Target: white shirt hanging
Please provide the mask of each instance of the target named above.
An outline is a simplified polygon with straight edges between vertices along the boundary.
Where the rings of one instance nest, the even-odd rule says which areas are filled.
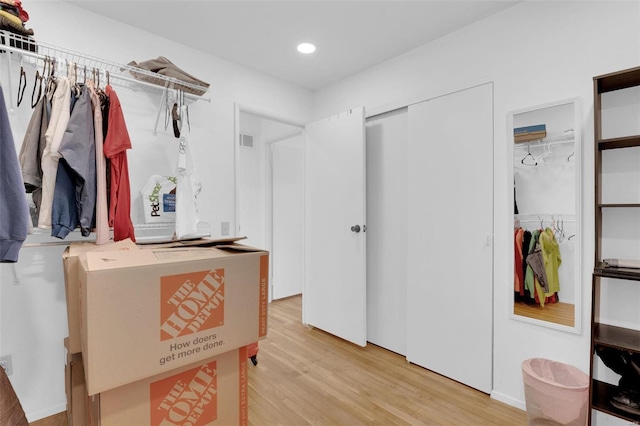
[[[188,142],[188,133],[187,114],[188,116],[187,106],[183,105],[180,109],[180,134],[177,166],[176,171],[177,182],[176,189],[176,205],[175,209],[176,221],[176,228],[175,232],[178,239],[197,233],[198,214],[197,209],[197,197],[201,189],[201,184],[197,179],[195,173],[195,166],[192,159]]]

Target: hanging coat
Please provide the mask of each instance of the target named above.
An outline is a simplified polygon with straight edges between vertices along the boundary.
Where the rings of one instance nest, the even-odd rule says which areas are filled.
[[[52,103],[50,120],[45,135],[46,144],[42,156],[42,169],[43,173],[42,184],[42,198],[39,213],[38,227],[47,229],[51,227],[52,206],[55,188],[55,181],[57,172],[59,156],[58,150],[70,118],[71,99],[70,92],[70,83],[68,79],[64,77],[60,77],[56,79],[56,88],[53,96]]]
[[[89,236],[94,216],[96,195],[96,178],[93,112],[89,91],[86,86],[81,88],[81,92],[75,103],[68,125],[59,147],[59,153],[61,157],[59,161],[52,207],[52,236],[59,238],[65,238],[79,223],[83,237]]]
[[[26,238],[29,228],[29,213],[18,159],[4,99],[2,87],[0,85],[0,183],[0,232],[0,262],[14,263],[18,261],[19,251]]]
[[[19,155],[20,165],[24,182],[25,190],[28,193],[33,193],[32,197],[38,211],[40,207],[42,182],[43,171],[42,170],[42,159],[43,153],[46,143],[45,135],[49,122],[49,100],[45,94],[38,102],[35,106],[22,143]]]
[[[90,92],[93,114],[96,163],[96,202],[95,221],[96,245],[106,244],[109,240],[108,208],[107,197],[106,170],[106,162],[103,145],[104,141],[103,124],[103,120],[101,106],[101,101],[95,90],[93,82],[86,82]]]

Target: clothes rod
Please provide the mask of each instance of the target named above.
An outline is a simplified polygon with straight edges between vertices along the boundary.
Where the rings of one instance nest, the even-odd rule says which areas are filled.
[[[164,91],[168,89],[181,90],[180,86],[193,90],[204,91],[209,89],[179,80],[172,77],[168,77],[139,68],[128,65],[120,64],[77,52],[56,47],[24,38],[1,30],[0,35],[6,44],[0,45],[0,50],[42,61],[49,59],[55,60],[58,67],[63,65],[75,63],[78,71],[83,76],[85,66],[88,74],[90,70],[97,69],[105,76],[108,71],[110,79],[114,78]],[[9,45],[9,40],[15,40],[14,44],[29,44],[37,46],[41,50],[45,51],[49,54],[38,53],[14,47]],[[122,71],[134,72],[159,82],[156,84],[124,75]],[[189,99],[206,101],[210,103],[211,99],[196,95],[183,90],[185,97]]]
[[[515,219],[514,222],[523,223],[532,223],[549,222],[558,221],[570,223],[576,223],[575,219],[523,219]]]
[[[540,146],[551,146],[567,144],[571,144],[575,143],[575,137],[573,134],[569,136],[550,137],[552,138],[537,139],[525,142],[515,142],[514,145],[515,148],[526,148]]]
[[[527,214],[523,213],[521,214],[514,214],[514,219],[523,219],[528,220],[526,219],[537,220],[546,220],[567,219],[575,219],[576,214],[570,214],[566,213],[562,214],[556,213],[531,213]]]

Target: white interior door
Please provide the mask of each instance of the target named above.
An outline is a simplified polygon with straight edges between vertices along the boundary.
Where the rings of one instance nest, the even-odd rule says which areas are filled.
[[[366,292],[365,163],[364,128],[364,108],[360,107],[308,125],[305,130],[305,262],[303,298],[303,323],[316,327],[361,346],[366,346]]]
[[[304,137],[301,135],[271,144],[272,186],[272,250],[271,254],[273,299],[278,299],[302,293],[303,282],[304,250]]]
[[[491,237],[493,230],[493,84],[486,84],[409,106],[408,190],[410,195],[408,205],[408,287],[407,360],[487,393],[491,391],[492,375],[493,251]]]

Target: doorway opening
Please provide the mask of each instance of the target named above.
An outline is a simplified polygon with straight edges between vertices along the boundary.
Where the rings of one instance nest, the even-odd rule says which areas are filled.
[[[236,170],[236,235],[246,237],[241,243],[268,250],[270,254],[270,277],[269,300],[284,298],[301,293],[303,280],[304,182],[304,126],[237,105],[235,146]]]

